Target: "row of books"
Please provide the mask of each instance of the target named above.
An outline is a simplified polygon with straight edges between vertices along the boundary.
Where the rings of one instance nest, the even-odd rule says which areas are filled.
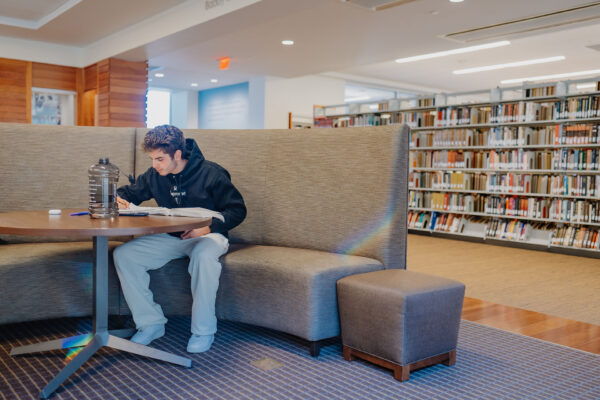
[[[407,224],[408,228],[421,229],[428,229],[429,227],[430,214],[426,212],[409,211],[407,218]]]
[[[490,219],[476,222],[485,223],[484,235],[489,238],[519,241],[529,241],[533,230],[547,231],[551,229],[549,225],[542,223],[532,223],[524,221],[500,219]],[[410,211],[408,217],[408,228],[429,229],[437,232],[458,233],[463,233],[469,218],[455,214],[420,212]],[[596,228],[568,226],[561,226],[553,229],[550,241],[552,245],[600,250],[600,231]]]
[[[475,124],[489,124],[491,121],[491,115],[492,107],[488,106],[479,107],[459,106],[451,106],[447,107],[442,107],[437,109],[435,126],[441,127],[448,126],[470,125]]]
[[[431,107],[435,106],[435,98],[433,97],[429,98],[426,98],[418,99],[417,104],[418,107]]]
[[[559,145],[587,145],[600,143],[599,136],[599,124],[577,124],[563,126],[555,125],[540,127],[499,127],[480,129],[451,129],[442,131],[422,132],[412,132],[411,143],[411,148],[428,147],[460,147],[467,148],[471,146],[496,146]]]
[[[423,127],[433,127],[435,122],[435,112],[431,111],[423,111],[419,112],[403,112],[393,113],[391,116],[391,120],[395,123],[403,123],[407,124],[410,128]]]
[[[461,216],[453,214],[447,214],[420,212],[410,211],[408,215],[408,228],[423,229],[429,229],[440,232],[462,233],[465,226],[466,219]]]
[[[480,212],[474,204],[474,199],[479,196],[451,193],[425,192],[409,191],[409,197],[408,206],[414,208],[425,208],[443,211],[453,211],[457,212],[461,211],[472,212]]]
[[[345,127],[374,126],[406,123],[410,128],[433,127],[443,127],[466,126],[470,125],[523,122],[538,122],[560,120],[573,120],[600,117],[600,113],[596,110],[583,113],[558,112],[554,105],[545,107],[537,103],[525,103],[525,114],[511,114],[520,112],[517,103],[508,103],[501,106],[506,106],[508,115],[494,116],[493,112],[494,108],[484,108],[472,109],[466,106],[449,109],[444,108],[437,111],[389,112],[378,110],[358,115],[344,116],[321,116],[314,119],[314,127]],[[513,108],[507,107],[512,104]]]
[[[556,103],[543,103],[519,101],[519,102],[499,104],[491,107],[490,123],[502,123],[525,122],[544,121],[556,119],[555,114]]]
[[[598,170],[599,164],[599,155],[600,151],[597,149],[561,149],[553,151],[553,169],[568,170]]]
[[[600,96],[596,95],[584,95],[584,96],[544,103],[519,101],[519,102],[499,104],[492,107],[490,122],[495,123],[526,122],[568,119],[594,118],[600,116]]]
[[[390,118],[390,116],[386,114],[382,115],[364,114],[366,115],[322,118],[315,119],[315,127],[352,127],[375,126],[388,125],[394,123]]]
[[[493,219],[488,221],[485,228],[485,236],[492,238],[512,240],[525,241],[529,239],[532,228],[531,224],[527,222],[518,220],[504,220]]]
[[[466,125],[546,121],[561,120],[573,120],[600,117],[600,95],[582,97],[566,99],[561,101],[544,103],[521,101],[510,103],[505,103],[489,106],[451,106],[438,108],[437,112],[430,111],[405,113],[397,122],[406,122],[412,127],[448,127]]]
[[[526,98],[535,97],[540,97],[553,96],[555,93],[555,86],[544,86],[546,87],[533,88],[525,89],[525,96]]]
[[[491,195],[475,195],[455,193],[423,192],[409,191],[409,208],[424,208],[442,211],[484,213],[492,215],[513,216],[585,223],[600,223],[600,202],[592,200],[582,200],[560,199],[510,196],[502,197]]]
[[[435,112],[431,111],[411,113],[411,118],[402,117],[407,121],[414,122],[410,127],[426,127],[430,126],[443,127],[448,127],[465,125],[547,121],[560,120],[573,120],[589,118],[595,118],[600,116],[600,95],[588,95],[584,96],[551,102],[518,101],[493,105],[479,106],[470,106],[466,105],[441,107]]]
[[[600,159],[600,149],[580,149],[566,148],[551,151],[547,150],[540,151],[519,149],[498,151],[499,150],[481,151],[443,150],[424,150],[411,152],[409,156],[409,165],[413,168],[464,168],[510,170],[545,170],[568,171],[598,171]]]
[[[411,171],[409,175],[409,188],[424,188],[438,190],[468,190],[494,192],[508,194],[544,194],[568,196],[600,197],[600,175],[540,175],[505,173],[501,174],[493,173],[472,173],[439,171],[435,172],[423,172]]]
[[[565,220],[572,222],[577,222],[596,223],[600,222],[600,204],[595,201],[590,201],[558,199],[553,199],[550,209],[550,218]]]
[[[454,215],[456,214],[436,213],[434,212],[431,217],[430,229],[441,232],[463,233],[465,225],[466,220],[462,216]]]
[[[554,144],[566,144],[570,145],[579,144],[596,144],[600,143],[599,135],[600,125],[594,124],[577,124],[573,125],[564,125],[562,131],[559,130],[555,136]]]
[[[428,147],[463,147],[465,148],[473,146],[513,146],[536,145],[547,145],[560,144],[555,142],[556,137],[560,139],[560,135],[556,133],[560,131],[560,127],[556,125],[541,127],[527,127],[523,126],[515,127],[500,127],[476,129],[451,129],[440,131],[431,131],[413,132],[411,138],[411,148]],[[592,128],[590,125],[590,137],[585,139],[592,143],[597,143],[598,130],[595,131],[595,136],[591,135]]]
[[[408,184],[409,188],[423,188],[439,190],[486,190],[487,174],[483,173],[446,172],[445,171],[425,172],[411,171],[409,174],[409,180]]]
[[[556,229],[554,232],[551,239],[551,244],[556,245],[573,247],[578,248],[599,249],[600,237],[598,229],[591,229],[584,227],[567,226]]]
[[[443,150],[432,150],[414,151],[409,154],[409,165],[413,168],[464,168],[514,170],[528,170],[537,169],[548,170],[553,168],[554,160],[552,151],[538,151],[519,149],[498,151],[497,150],[483,151]]]
[[[592,96],[587,96],[565,99],[555,103],[556,110],[555,111],[555,119],[567,119],[590,118],[600,116],[600,96],[596,95],[590,95]]]
[[[541,198],[525,197],[504,197],[486,196],[484,212],[488,214],[507,216],[516,216],[532,218],[549,219],[560,221],[568,221],[574,223],[595,223],[600,222],[600,205],[597,201]]]
[[[488,179],[485,183],[485,191],[504,193],[547,194],[554,195],[567,196],[600,197],[600,175],[557,175],[553,176],[543,175],[524,175],[507,173],[509,174],[490,174]],[[480,178],[479,183],[484,179]]]

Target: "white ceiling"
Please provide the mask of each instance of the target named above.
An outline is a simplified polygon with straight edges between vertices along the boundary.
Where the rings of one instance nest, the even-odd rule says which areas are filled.
[[[378,12],[336,0],[80,0],[36,30],[4,25],[2,17],[38,20],[49,14],[68,1],[16,0],[0,0],[0,55],[10,58],[28,57],[33,61],[53,62],[60,58],[68,65],[83,66],[110,56],[134,60],[148,59],[151,66],[160,68],[165,78],[153,78],[152,85],[177,89],[191,89],[190,84],[195,81],[200,89],[242,82],[258,76],[295,77],[313,74],[323,74],[356,82],[366,82],[376,86],[435,91],[467,91],[496,87],[504,79],[595,69],[600,69],[600,52],[587,47],[600,44],[600,19],[507,37],[512,42],[510,46],[435,59],[403,64],[393,62],[397,58],[453,49],[498,40],[502,38],[465,43],[443,38],[445,34],[539,15],[596,2],[585,0],[466,0],[461,3],[452,3],[447,0],[416,0]],[[565,61],[457,76],[451,73],[456,69],[548,57],[564,55]],[[223,72],[218,70],[218,58],[231,56],[230,68]],[[294,39],[295,46],[281,46],[282,39]],[[211,4],[216,9],[223,9],[222,15],[212,14]],[[216,85],[209,82],[214,78],[220,80]],[[225,14],[227,7],[236,10]],[[44,48],[59,50],[44,52]]]
[[[31,0],[26,2],[19,0],[4,0],[2,3],[2,15],[7,18],[19,20],[24,20],[35,21],[39,20],[45,16],[50,14],[69,2],[66,0]]]

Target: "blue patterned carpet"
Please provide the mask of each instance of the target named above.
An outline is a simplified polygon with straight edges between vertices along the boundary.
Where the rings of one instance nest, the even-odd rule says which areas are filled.
[[[207,353],[192,356],[194,366],[189,369],[104,348],[54,393],[54,399],[346,399],[600,399],[600,356],[463,321],[461,327],[456,365],[452,367],[440,365],[413,372],[409,381],[402,383],[393,379],[391,372],[362,361],[347,362],[341,357],[341,345],[324,346],[318,359],[310,358],[306,348],[284,336],[267,330],[229,322],[221,322],[213,348]],[[65,352],[56,351],[16,357],[9,357],[10,347],[87,332],[91,327],[90,319],[68,319],[39,323],[28,323],[3,326],[0,332],[0,399],[33,399],[65,364]],[[153,342],[154,347],[184,356],[189,332],[189,318],[170,318],[165,337]],[[256,367],[253,362],[266,358],[271,369]]]

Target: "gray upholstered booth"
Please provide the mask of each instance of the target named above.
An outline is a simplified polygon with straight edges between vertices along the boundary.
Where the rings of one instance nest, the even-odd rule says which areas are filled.
[[[381,127],[303,130],[187,130],[185,136],[195,138],[207,158],[226,167],[245,199],[248,209],[248,218],[230,234],[231,250],[223,259],[223,269],[217,301],[217,317],[268,327],[298,336],[311,342],[313,354],[317,354],[319,341],[340,335],[335,285],[337,280],[348,275],[388,268],[405,268],[408,152],[408,127]],[[16,210],[77,207],[87,207],[87,168],[101,156],[107,156],[126,173],[141,173],[151,164],[139,145],[146,129],[36,126],[16,124],[0,124],[0,144],[5,155],[0,160],[1,212]],[[91,314],[91,242],[66,242],[56,238],[33,238],[39,243],[31,244],[32,238],[4,237],[0,247],[0,323]],[[191,302],[186,260],[174,260],[164,268],[151,272],[151,286],[166,315],[189,314]],[[111,267],[110,292],[110,313],[127,314],[128,310]]]

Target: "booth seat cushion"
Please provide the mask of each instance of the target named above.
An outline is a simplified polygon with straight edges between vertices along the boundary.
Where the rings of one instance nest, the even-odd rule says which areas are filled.
[[[337,305],[336,288],[337,280],[348,275],[383,269],[383,265],[378,260],[357,256],[351,256],[320,251],[274,246],[247,245],[249,246],[234,246],[224,259],[225,266],[218,295],[217,315],[222,318],[264,326],[299,336],[309,340],[318,340],[339,335],[339,321]]]
[[[318,340],[339,335],[339,322],[336,292],[336,281],[348,275],[384,269],[378,260],[357,256],[351,256],[326,252],[274,246],[231,244],[229,252],[221,259],[223,267],[217,298],[216,312],[218,318],[267,327],[312,340]],[[150,271],[151,281],[150,285],[156,302],[161,305],[165,315],[188,315],[191,311],[191,299],[187,258],[171,261],[161,269]],[[121,301],[122,314],[128,313],[125,302]]]
[[[92,240],[81,242],[67,242],[8,244],[0,244],[0,324],[72,316],[92,316],[93,251]],[[118,314],[119,288],[118,281],[110,255],[109,260],[109,313]],[[117,246],[119,242],[109,242],[110,251]]]

